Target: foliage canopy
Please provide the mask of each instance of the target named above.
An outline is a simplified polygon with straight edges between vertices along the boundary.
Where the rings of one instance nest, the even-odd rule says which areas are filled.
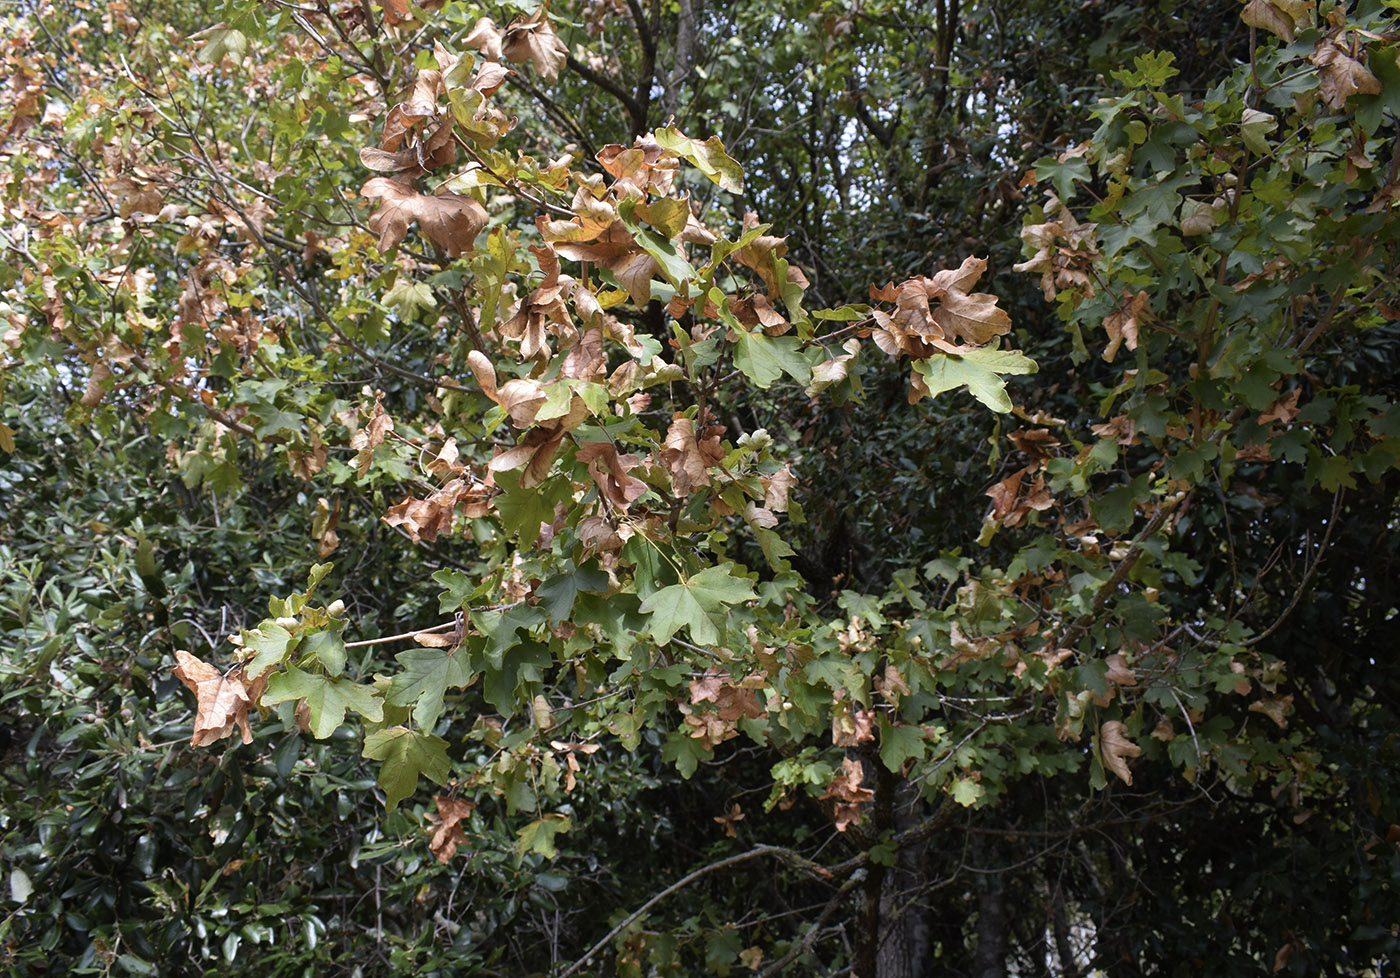
[[[0,126],[3,507],[0,695],[8,710],[0,839],[10,889],[0,935],[10,973],[842,974],[1363,974],[1400,954],[1400,804],[1396,784],[1396,468],[1400,463],[1400,17],[1395,3],[775,2],[225,3],[209,9],[152,4],[29,3],[5,15],[7,94]]]

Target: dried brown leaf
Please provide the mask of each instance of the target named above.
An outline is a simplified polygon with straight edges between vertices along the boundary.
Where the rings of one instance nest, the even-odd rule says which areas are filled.
[[[1141,754],[1141,748],[1127,738],[1125,725],[1120,721],[1107,721],[1100,727],[1100,753],[1104,766],[1115,774],[1127,785],[1132,785],[1132,774],[1127,763],[1127,758],[1135,758]]]

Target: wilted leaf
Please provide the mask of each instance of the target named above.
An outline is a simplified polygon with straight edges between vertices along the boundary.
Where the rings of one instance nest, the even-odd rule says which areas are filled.
[[[1127,763],[1127,758],[1134,758],[1140,755],[1141,748],[1127,739],[1125,725],[1120,721],[1107,721],[1100,727],[1100,753],[1104,766],[1114,773],[1127,785],[1132,785],[1132,774]]]
[[[1348,51],[1329,37],[1318,41],[1315,51],[1310,60],[1320,68],[1319,77],[1320,90],[1327,104],[1335,110],[1343,109],[1348,98],[1355,94],[1379,94],[1383,91],[1379,79],[1360,62],[1350,56]]]
[[[253,693],[260,693],[263,683],[255,682],[251,693],[242,681],[243,669],[239,666],[226,675],[184,650],[176,650],[177,665],[172,672],[197,696],[196,714],[191,741],[192,748],[206,746],[231,735],[236,726],[239,730],[244,744],[251,743],[252,738],[247,711],[254,701]]]
[[[402,241],[410,224],[417,222],[425,235],[454,258],[472,249],[477,236],[489,221],[483,207],[474,198],[450,193],[427,195],[418,192],[411,184],[396,178],[373,177],[361,189],[362,196],[381,199],[381,207],[366,221],[371,228],[380,234],[379,246],[380,252],[387,252]]]
[[[430,824],[429,832],[431,836],[429,847],[440,863],[447,864],[455,854],[459,844],[463,844],[468,840],[460,825],[475,810],[476,804],[468,800],[441,796],[434,797],[437,813],[429,813],[426,818]]]
[[[529,17],[512,21],[507,27],[500,41],[500,53],[508,63],[530,61],[538,73],[546,80],[552,82],[556,80],[560,69],[567,59],[568,49],[555,33],[548,19],[546,1]],[[491,44],[490,31],[482,31],[483,51]],[[478,33],[474,29],[473,38]],[[478,29],[482,26],[478,20]],[[466,43],[472,43],[470,37]]]

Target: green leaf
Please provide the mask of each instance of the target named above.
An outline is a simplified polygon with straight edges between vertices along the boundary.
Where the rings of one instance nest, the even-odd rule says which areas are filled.
[[[264,705],[271,705],[290,700],[305,700],[310,713],[311,731],[317,739],[326,739],[343,723],[347,710],[352,709],[370,721],[382,720],[382,705],[374,687],[356,684],[348,680],[323,676],[288,665],[285,670],[273,675],[261,700]]]
[[[467,607],[472,600],[485,594],[491,589],[492,582],[490,577],[479,580],[463,572],[451,569],[442,569],[432,575],[433,580],[447,589],[439,594],[439,613],[448,614]]]
[[[207,42],[198,55],[199,60],[211,64],[215,64],[223,60],[224,56],[231,56],[239,63],[246,57],[248,50],[248,39],[241,30],[226,28],[215,28],[206,33]]]
[[[651,615],[647,630],[659,644],[666,644],[681,627],[688,628],[692,641],[703,646],[718,644],[725,632],[730,606],[757,598],[749,580],[731,574],[729,568],[734,565],[722,565],[705,569],[688,580],[659,590],[644,601],[640,610]]]
[[[723,189],[736,194],[743,194],[743,171],[737,162],[728,156],[722,143],[718,136],[712,136],[703,142],[686,137],[675,128],[668,126],[657,130],[652,134],[656,141],[663,148],[684,158],[693,164],[710,179]]]
[[[442,713],[444,696],[448,688],[463,688],[470,685],[474,679],[469,663],[469,657],[460,650],[437,648],[416,648],[397,654],[396,659],[404,670],[393,677],[386,699],[389,704],[403,706],[414,705],[413,719],[421,729],[432,730]]]
[[[392,811],[402,799],[414,794],[419,773],[440,785],[448,782],[451,766],[446,751],[448,742],[434,735],[414,732],[402,726],[396,726],[372,733],[366,739],[362,755],[382,762],[378,783],[386,792],[386,807]]]
[[[245,665],[244,674],[247,679],[256,679],[270,668],[284,662],[288,653],[300,643],[300,636],[294,636],[283,626],[270,621],[261,623],[257,629],[243,632],[242,639],[244,648],[255,652],[254,657]]]
[[[1001,375],[1032,374],[1038,370],[1036,363],[1019,352],[979,348],[960,355],[944,354],[927,360],[915,361],[913,366],[923,378],[932,396],[965,385],[974,396],[986,406],[1000,413],[1010,412],[1013,404],[1005,391],[1005,381]]]
[[[538,587],[535,593],[546,610],[551,624],[558,625],[569,618],[578,595],[584,591],[607,591],[609,581],[606,573],[593,566],[584,566],[570,573],[557,575]]]
[[[908,760],[920,760],[924,755],[925,749],[922,727],[916,725],[892,726],[885,715],[881,714],[879,722],[880,730],[880,754],[882,762],[887,769],[893,772],[900,772]]]
[[[555,838],[559,833],[571,831],[571,821],[569,817],[561,814],[550,814],[525,826],[518,834],[517,848],[522,852],[535,852],[553,860],[557,855]]]
[[[770,337],[760,330],[748,331],[738,330],[734,355],[734,365],[761,389],[768,389],[784,372],[803,386],[811,381],[811,365],[801,354],[801,341],[795,336]]]
[[[339,676],[345,667],[347,656],[345,645],[341,633],[333,628],[313,633],[305,637],[302,644],[303,650],[312,653],[330,676]]]
[[[678,253],[675,244],[644,228],[635,235],[635,239],[645,252],[656,260],[669,284],[678,289],[682,288],[682,283],[695,280],[699,275],[692,265]]]

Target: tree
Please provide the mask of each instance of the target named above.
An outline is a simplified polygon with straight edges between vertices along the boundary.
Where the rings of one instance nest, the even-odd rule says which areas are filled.
[[[997,5],[668,4],[628,2],[492,11],[465,5],[227,5],[212,28],[184,10],[110,8],[100,30],[59,6],[12,15],[7,156],[5,446],[17,461],[8,558],[11,692],[33,720],[22,739],[36,752],[57,694],[74,731],[116,729],[131,758],[90,828],[57,815],[76,787],[52,782],[5,841],[18,908],[3,926],[30,947],[15,966],[136,969],[178,947],[195,963],[213,952],[197,907],[226,874],[289,897],[240,908],[218,951],[272,939],[287,970],[324,963],[321,886],[392,897],[396,940],[375,967],[555,973],[1060,973],[1361,973],[1396,952],[1394,781],[1362,763],[1387,745],[1394,673],[1370,652],[1393,627],[1396,259],[1399,74],[1394,9],[1254,0],[1192,35],[1143,7],[1106,12]],[[180,766],[192,775],[225,751],[211,778],[190,777],[186,810],[207,813],[214,847],[184,853],[200,883],[152,886],[140,845],[193,848],[177,830],[104,831],[108,854],[132,843],[138,879],[37,901],[32,880],[82,873],[36,826],[83,840],[140,779],[146,822],[161,825],[149,720],[79,712],[116,683],[151,709],[178,690],[193,716]],[[388,810],[381,829],[315,817],[331,778],[359,784],[354,738]],[[352,871],[317,871],[295,895],[265,869],[265,824],[295,853],[344,846]],[[133,549],[53,543],[21,517],[46,498],[71,520],[118,529]],[[499,880],[503,893],[469,926],[428,856]],[[51,675],[63,638],[90,649],[89,607],[122,656]],[[1086,63],[1051,26],[1062,13],[1103,38]],[[368,885],[355,862],[368,834],[400,840],[369,845],[398,882]],[[1303,875],[1325,912],[1274,910]],[[130,920],[153,891],[171,918],[165,932]],[[1007,217],[1027,207],[1016,280]],[[727,78],[751,72],[759,98],[740,105]],[[801,234],[787,241],[757,215],[780,216]],[[270,823],[246,799],[279,798]],[[83,455],[44,457],[55,437]],[[311,930],[273,937],[292,916]]]

